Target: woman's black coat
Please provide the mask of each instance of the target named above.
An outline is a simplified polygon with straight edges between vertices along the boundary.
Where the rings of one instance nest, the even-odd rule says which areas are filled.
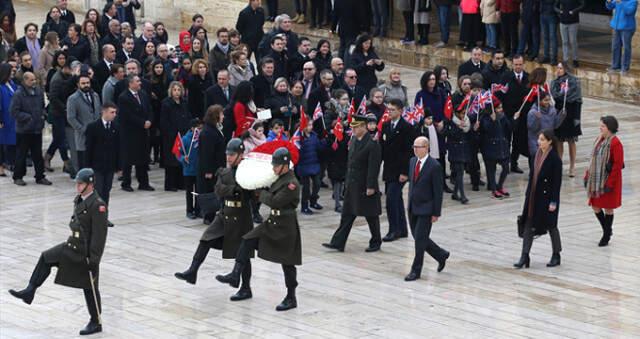
[[[162,140],[162,149],[164,162],[164,166],[175,167],[179,167],[180,165],[172,151],[176,136],[178,132],[183,136],[189,130],[191,117],[186,104],[183,99],[179,104],[173,99],[168,97],[162,100],[159,117]],[[189,145],[185,145],[185,149],[189,147]]]
[[[534,197],[533,212],[531,221],[536,235],[543,234],[549,229],[557,227],[559,209],[560,205],[560,193],[562,177],[562,162],[555,150],[551,150],[544,162],[540,170],[537,180],[536,189],[533,195]],[[527,186],[522,215],[522,221],[526,223],[528,220],[528,207],[533,176],[533,170],[531,170],[529,176],[529,181]],[[556,204],[556,209],[553,213],[549,211],[549,205],[552,201]]]
[[[351,67],[356,71],[358,78],[357,85],[363,87],[367,93],[367,95],[372,88],[377,86],[378,79],[375,73],[377,71],[382,71],[386,65],[383,63],[379,64],[381,65],[374,64],[370,66],[366,65],[367,61],[374,59],[380,59],[374,51],[369,51],[367,57],[361,52],[357,52],[353,51],[355,52],[351,56]]]
[[[199,75],[192,75],[189,79],[187,87],[188,87],[188,106],[192,117],[197,117],[201,119],[203,118],[205,111],[205,90],[214,84],[210,75],[208,71],[207,74],[203,80]]]

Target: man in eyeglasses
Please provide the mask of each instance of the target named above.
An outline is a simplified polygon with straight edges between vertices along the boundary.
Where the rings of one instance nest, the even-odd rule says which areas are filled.
[[[355,107],[359,107],[361,101],[366,94],[365,89],[357,85],[358,76],[354,69],[349,68],[345,70],[344,80],[345,84],[343,88],[346,90],[349,95],[350,101],[352,98],[355,102]]]

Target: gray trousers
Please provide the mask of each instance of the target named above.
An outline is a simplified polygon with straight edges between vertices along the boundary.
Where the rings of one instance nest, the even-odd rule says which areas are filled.
[[[75,133],[73,128],[69,126],[68,125],[65,129],[66,139],[70,157],[71,162],[74,168],[79,171],[82,168],[79,168],[80,163],[79,162],[77,154],[77,147],[75,143]]]
[[[571,24],[564,24],[560,23],[560,32],[562,41],[562,45],[563,61],[567,61],[571,60],[573,61],[577,60],[577,55],[578,47],[577,36],[579,23]]]
[[[523,246],[522,253],[529,254],[533,243],[534,235],[531,223],[527,222],[524,229],[523,236]],[[562,251],[560,235],[557,226],[548,230],[551,240],[553,253],[559,253]]]

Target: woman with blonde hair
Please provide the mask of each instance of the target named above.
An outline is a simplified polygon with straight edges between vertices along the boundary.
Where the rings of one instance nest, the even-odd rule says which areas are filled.
[[[192,117],[203,118],[205,111],[205,103],[204,101],[206,89],[214,84],[209,71],[209,67],[206,59],[198,59],[193,62],[191,70],[191,75],[187,83],[188,95],[188,104]]]
[[[44,45],[39,56],[38,69],[35,70],[40,73],[40,78],[45,79],[48,72],[52,67],[54,59],[54,54],[60,49],[59,42],[58,33],[54,31],[49,31],[45,36]]]
[[[184,92],[184,87],[179,81],[174,81],[169,84],[168,92],[168,96],[162,100],[159,120],[162,139],[163,161],[165,173],[164,187],[165,191],[176,191],[183,186],[182,174],[180,164],[174,154],[171,153],[175,139],[178,134],[182,137],[190,128],[190,124],[191,116],[188,110],[185,100],[183,100]]]
[[[393,99],[397,99],[403,102],[403,106],[408,106],[408,91],[406,86],[402,84],[401,73],[398,68],[392,68],[389,73],[389,79],[383,84],[378,87],[379,89],[383,91],[384,98],[384,102],[387,103]]]
[[[249,66],[249,62],[247,58],[247,55],[244,51],[236,50],[231,53],[231,64],[229,64],[228,69],[230,77],[229,84],[232,86],[237,86],[240,82],[245,81],[250,81],[254,74],[252,70]]]

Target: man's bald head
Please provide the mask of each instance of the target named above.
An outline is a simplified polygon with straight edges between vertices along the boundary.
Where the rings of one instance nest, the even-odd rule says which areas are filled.
[[[420,136],[415,139],[413,143],[413,151],[417,158],[421,159],[425,157],[428,153],[429,149],[429,139],[423,136]]]
[[[344,62],[341,58],[337,57],[334,57],[331,61],[331,69],[334,73],[339,74],[341,74],[344,69]]]

